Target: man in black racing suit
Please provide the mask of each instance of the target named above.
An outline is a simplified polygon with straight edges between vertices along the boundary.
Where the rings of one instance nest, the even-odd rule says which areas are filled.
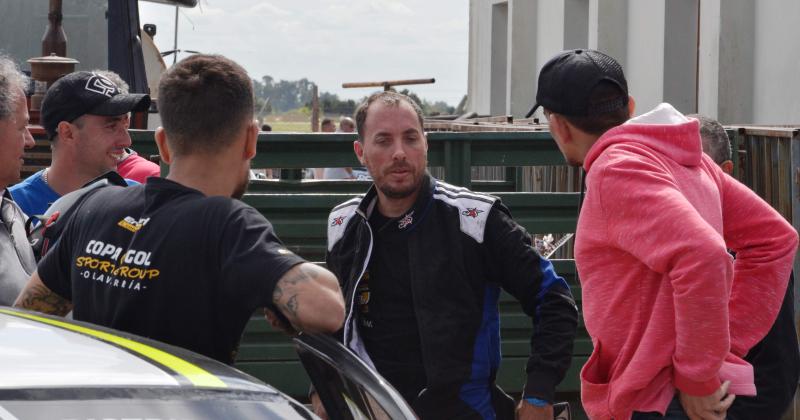
[[[434,180],[427,172],[427,145],[420,108],[408,97],[392,92],[378,92],[367,99],[355,113],[359,138],[354,144],[355,153],[375,181],[364,198],[355,198],[334,208],[329,217],[327,267],[335,273],[345,294],[347,312],[343,335],[345,344],[392,383],[423,419],[466,418],[514,418],[514,402],[494,384],[500,361],[498,297],[502,288],[515,297],[534,323],[523,398],[516,410],[522,419],[552,419],[553,392],[569,367],[577,321],[577,310],[567,283],[553,271],[552,263],[535,252],[529,234],[511,218],[509,211],[497,198]]]

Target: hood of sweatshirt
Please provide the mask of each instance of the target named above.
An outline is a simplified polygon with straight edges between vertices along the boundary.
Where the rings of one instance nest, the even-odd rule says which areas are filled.
[[[588,172],[596,159],[609,147],[619,143],[638,144],[669,157],[678,163],[685,166],[698,166],[702,159],[702,145],[699,130],[699,122],[695,119],[687,118],[668,103],[662,103],[652,110],[610,130],[603,134],[591,147],[584,161],[584,169]]]

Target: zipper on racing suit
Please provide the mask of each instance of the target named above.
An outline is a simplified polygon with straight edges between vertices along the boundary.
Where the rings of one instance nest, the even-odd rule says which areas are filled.
[[[354,310],[354,302],[357,294],[358,286],[366,271],[371,257],[371,253],[373,246],[373,234],[366,216],[360,209],[356,209],[356,213],[363,217],[369,234],[369,245],[365,259],[359,275],[354,284],[350,303],[344,326],[344,346],[355,352],[360,358],[374,369],[374,365],[366,352],[360,339],[351,346],[351,334],[357,336],[357,326],[351,326],[355,321],[353,316]]]

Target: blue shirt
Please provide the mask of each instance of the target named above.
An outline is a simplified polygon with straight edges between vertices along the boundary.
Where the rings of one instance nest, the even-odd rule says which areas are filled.
[[[43,176],[44,170],[41,170],[15,185],[8,188],[13,200],[16,202],[26,215],[31,216],[44,214],[51,204],[62,196],[56,192],[44,181]],[[126,178],[127,185],[137,185],[140,183]]]

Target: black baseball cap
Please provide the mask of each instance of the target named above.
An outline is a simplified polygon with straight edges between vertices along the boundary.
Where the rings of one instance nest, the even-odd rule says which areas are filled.
[[[547,62],[540,71],[535,104],[526,115],[527,119],[541,106],[553,112],[568,116],[587,116],[600,114],[613,111],[626,106],[629,98],[627,84],[621,65],[611,57],[599,51],[586,49],[576,49],[561,52]],[[590,96],[595,88],[602,83],[609,83],[619,88],[620,96],[601,103],[590,104]]]
[[[116,84],[107,77],[96,72],[78,71],[66,75],[59,79],[48,89],[41,106],[41,122],[51,140],[56,136],[58,124],[62,121],[71,122],[86,114],[104,116],[115,116],[125,114],[132,111],[143,111],[148,109],[151,101],[148,94],[122,94]]]

